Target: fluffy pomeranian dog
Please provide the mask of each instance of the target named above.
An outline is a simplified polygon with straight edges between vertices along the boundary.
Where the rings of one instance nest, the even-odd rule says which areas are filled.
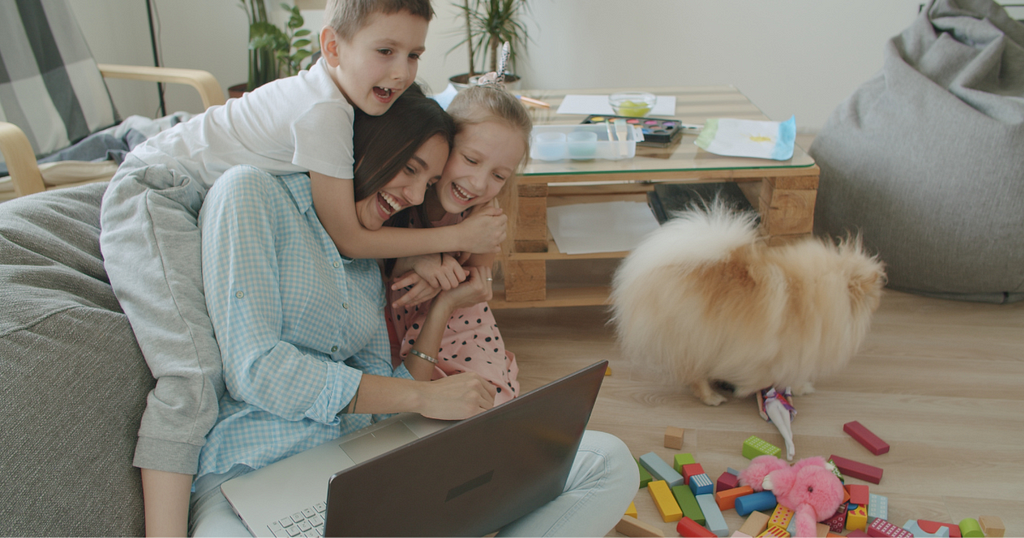
[[[812,238],[779,246],[768,246],[758,237],[755,213],[736,211],[717,201],[703,209],[698,207],[677,214],[649,236],[621,263],[614,276],[611,296],[614,327],[623,352],[637,365],[690,386],[696,397],[712,407],[727,400],[712,388],[712,382],[725,382],[735,387],[734,395],[741,398],[771,386],[791,389],[796,396],[813,391],[812,380],[839,372],[856,352],[868,332],[873,312],[877,309],[886,280],[883,263],[865,253],[859,238],[848,238],[835,244]]]

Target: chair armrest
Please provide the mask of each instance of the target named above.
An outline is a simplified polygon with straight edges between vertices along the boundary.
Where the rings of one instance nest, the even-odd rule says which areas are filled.
[[[98,64],[101,74],[105,77],[147,81],[186,84],[190,85],[197,89],[202,99],[204,109],[214,105],[223,105],[226,101],[223,91],[215,77],[207,71],[199,70],[158,67],[103,64]]]
[[[0,151],[3,155],[14,185],[16,196],[22,196],[45,191],[45,186],[35,158],[34,151],[27,137],[19,127],[11,123],[0,121]]]

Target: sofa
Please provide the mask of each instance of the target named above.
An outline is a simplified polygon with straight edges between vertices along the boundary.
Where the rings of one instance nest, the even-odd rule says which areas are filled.
[[[144,521],[140,472],[131,465],[146,394],[155,386],[126,317],[122,312],[106,277],[99,247],[99,210],[106,183],[97,183],[27,196],[0,204],[0,421],[4,450],[0,451],[0,488],[4,500],[0,505],[0,536],[103,536],[144,535]]]

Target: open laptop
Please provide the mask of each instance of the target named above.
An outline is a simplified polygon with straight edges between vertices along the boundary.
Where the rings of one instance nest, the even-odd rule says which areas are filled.
[[[416,414],[401,414],[223,483],[221,489],[230,504],[254,536],[484,536],[545,504],[561,494],[607,368],[607,361],[601,361],[463,421],[435,421]]]

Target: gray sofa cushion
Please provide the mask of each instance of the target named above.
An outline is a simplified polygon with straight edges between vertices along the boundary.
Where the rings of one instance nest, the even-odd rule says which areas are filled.
[[[866,246],[886,261],[890,287],[945,298],[1000,302],[1024,299],[1024,27],[991,0],[933,0],[912,25],[885,45],[884,64],[878,76],[864,83],[834,111],[809,150],[822,170],[815,215],[816,233],[838,235],[860,230]]]
[[[138,427],[146,396],[154,383],[131,331],[107,281],[99,248],[99,206],[106,184],[91,185],[43,193],[0,204],[0,431],[4,432],[4,450],[0,451],[0,487],[5,502],[0,503],[0,536],[92,536],[143,535],[144,527],[140,476],[132,461]]]

